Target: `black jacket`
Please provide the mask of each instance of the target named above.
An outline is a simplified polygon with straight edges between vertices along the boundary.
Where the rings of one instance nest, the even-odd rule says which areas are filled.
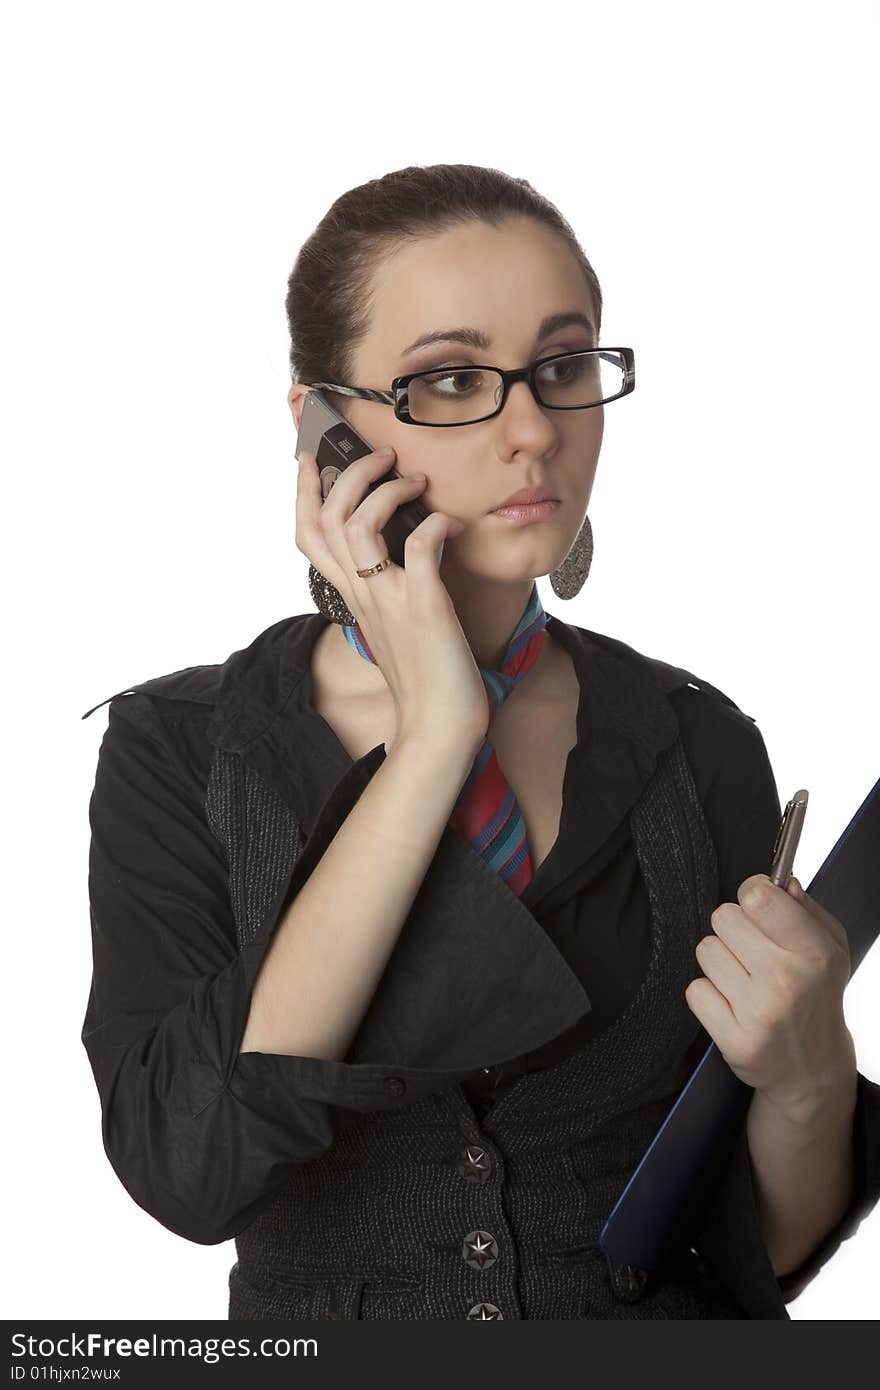
[[[238,1052],[253,982],[278,920],[385,755],[381,744],[353,764],[305,699],[304,654],[325,620],[311,613],[277,623],[221,665],[187,668],[113,696],[90,808],[92,843],[90,862],[94,975],[83,1036],[102,1101],[105,1148],[131,1196],[167,1226],[190,1239],[214,1243],[246,1231],[283,1188],[292,1166],[309,1165],[332,1147],[343,1117],[418,1101],[454,1086],[462,1096],[501,1095],[526,1071],[563,1064],[632,1000],[647,961],[646,898],[633,890],[612,915],[606,900],[635,862],[627,814],[680,734],[717,852],[720,890],[714,901],[733,899],[743,877],[766,869],[780,809],[760,732],[726,697],[683,669],[647,659],[615,640],[550,619],[589,681],[592,700],[579,711],[579,739],[566,774],[565,834],[536,876],[537,891],[520,899],[448,828],[360,1031],[344,1062]],[[798,1292],[877,1201],[880,1088],[860,1075],[856,1125],[857,1191],[845,1217],[801,1269],[776,1282],[756,1233],[743,1137],[706,1231],[715,1271],[756,1316],[786,1316],[781,1300]],[[229,859],[219,825],[230,804],[256,804],[258,793],[274,797],[275,811]],[[695,1026],[684,1062],[695,1062],[709,1038]],[[576,957],[590,921],[603,923],[586,955]],[[327,768],[328,784],[309,784],[309,769]]]

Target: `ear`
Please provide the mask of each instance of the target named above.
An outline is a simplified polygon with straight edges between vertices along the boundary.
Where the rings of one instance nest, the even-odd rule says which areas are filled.
[[[293,383],[289,389],[287,398],[293,417],[295,426],[298,432],[306,394],[310,388],[308,384],[302,383]]]

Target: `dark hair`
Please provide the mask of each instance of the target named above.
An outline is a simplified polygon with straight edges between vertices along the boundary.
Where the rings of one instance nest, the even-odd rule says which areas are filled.
[[[581,265],[595,306],[597,336],[601,325],[602,295],[598,280],[569,223],[552,203],[536,191],[528,181],[492,168],[463,163],[405,167],[350,189],[337,198],[300,249],[287,283],[286,310],[291,341],[290,356],[291,377],[293,382],[331,381],[350,385],[355,347],[369,331],[370,289],[373,273],[384,252],[393,250],[401,240],[435,233],[472,220],[498,225],[511,216],[529,216],[561,234]],[[337,397],[336,406],[344,414],[346,397]]]

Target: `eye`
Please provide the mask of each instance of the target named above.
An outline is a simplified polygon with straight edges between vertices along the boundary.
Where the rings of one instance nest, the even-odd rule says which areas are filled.
[[[538,378],[543,382],[554,385],[566,385],[580,378],[586,377],[595,367],[595,358],[579,356],[576,349],[571,355],[548,361],[538,367]]]
[[[569,358],[563,358],[548,364],[541,372],[542,377],[548,377],[558,382],[568,380],[574,373],[576,369],[576,363]]]
[[[484,375],[477,369],[463,368],[456,368],[449,370],[439,370],[420,379],[420,385],[437,395],[450,396],[462,396],[479,389]]]

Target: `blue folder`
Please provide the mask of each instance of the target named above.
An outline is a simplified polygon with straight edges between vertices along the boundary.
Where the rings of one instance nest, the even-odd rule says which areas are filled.
[[[755,1091],[734,1074],[713,1041],[684,1087],[609,1216],[600,1235],[599,1245],[612,1262],[631,1265],[651,1274],[680,1248],[691,1245],[703,1224],[723,1165]],[[880,932],[880,852],[880,783],[878,779],[805,891],[842,922],[847,931],[852,975]]]

